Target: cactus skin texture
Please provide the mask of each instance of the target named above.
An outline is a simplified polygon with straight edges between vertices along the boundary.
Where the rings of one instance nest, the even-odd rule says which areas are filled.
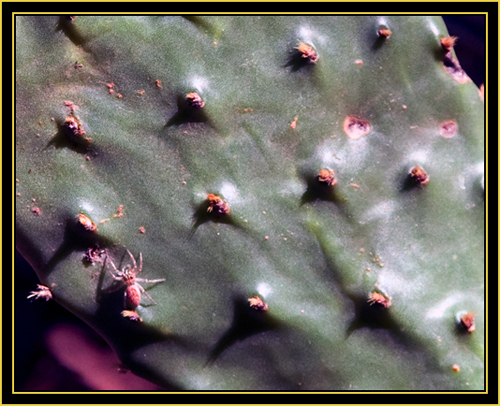
[[[189,390],[484,390],[484,105],[476,86],[463,75],[452,50],[443,49],[441,39],[449,36],[440,17],[412,16],[190,16],[78,16],[74,18],[47,16],[16,16],[16,244],[56,300],[99,331],[131,371],[163,386]],[[163,283],[142,285],[157,304],[144,297],[136,309],[123,309],[123,289],[112,292],[107,255],[120,270],[131,265],[127,248],[135,258],[143,257],[142,279],[166,279]],[[467,331],[460,319],[474,313],[474,332]]]

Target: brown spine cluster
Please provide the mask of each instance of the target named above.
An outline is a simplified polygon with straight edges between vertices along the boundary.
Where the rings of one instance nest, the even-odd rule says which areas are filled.
[[[122,316],[128,318],[133,321],[143,322],[141,321],[143,321],[139,314],[134,310],[125,310],[121,312],[121,314]]]
[[[204,102],[199,94],[195,92],[191,92],[186,95],[186,98],[188,103],[191,107],[198,108],[202,109],[205,105],[205,102]]]
[[[311,46],[300,41],[299,42],[298,46],[294,49],[296,49],[302,54],[302,58],[304,58],[308,60],[308,61],[312,63],[316,63],[318,59],[319,58],[317,53],[312,46]]]
[[[86,134],[82,127],[82,125],[75,116],[71,115],[69,115],[66,119],[64,125],[64,126],[68,131],[70,134],[74,136],[79,138]]]
[[[319,171],[318,177],[318,181],[329,186],[333,186],[335,185],[337,181],[335,177],[335,174],[333,170],[325,169],[323,169]]]
[[[370,297],[368,301],[369,304],[372,305],[375,303],[377,303],[381,305],[386,308],[390,307],[391,305],[391,300],[386,296],[378,292],[373,292]]]
[[[379,37],[385,38],[389,38],[392,33],[392,31],[386,28],[382,28],[378,30],[378,33]]]
[[[268,310],[268,306],[263,300],[263,299],[258,296],[254,296],[248,299],[250,307],[251,307],[256,310],[261,311],[266,311]]]
[[[418,166],[416,166],[411,170],[410,175],[414,183],[419,185],[423,185],[428,183],[429,182],[429,178],[427,174],[423,169]]]
[[[470,313],[465,314],[461,319],[461,322],[465,329],[470,333],[471,333],[476,330],[475,329],[474,317],[474,313],[468,312]]]
[[[206,209],[208,213],[212,213],[216,215],[225,215],[229,214],[230,210],[229,206],[221,197],[214,194],[210,194],[207,196],[207,200],[210,206]]]
[[[95,232],[97,229],[97,227],[93,221],[88,217],[84,214],[80,213],[78,216],[78,222],[84,229],[88,231]]]
[[[459,37],[451,36],[449,37],[439,39],[443,48],[443,49],[449,52],[455,45],[458,38]]]

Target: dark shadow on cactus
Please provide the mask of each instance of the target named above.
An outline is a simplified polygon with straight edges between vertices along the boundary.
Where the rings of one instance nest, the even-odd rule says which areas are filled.
[[[412,192],[412,191],[416,192],[421,191],[424,189],[425,185],[418,182],[419,181],[409,173],[407,172],[401,174],[400,179],[400,186],[399,188],[400,192]]]
[[[404,176],[402,183],[401,181],[400,190],[402,192],[408,192],[414,189],[418,189],[419,188],[417,184],[416,184],[411,176],[412,175],[406,174],[408,175]]]
[[[354,306],[355,315],[345,333],[345,339],[348,339],[353,332],[359,329],[366,328],[374,330],[382,329],[388,331],[402,344],[407,348],[412,346],[416,348],[422,346],[418,342],[409,335],[402,331],[399,324],[395,321],[391,314],[391,307],[384,307],[381,303],[370,301],[367,296],[359,294],[348,293],[345,288],[343,279],[339,270],[339,266],[335,260],[336,258],[328,253],[319,239],[318,240],[327,264],[328,274],[336,285],[340,287],[340,292],[344,292],[345,296],[353,302]]]
[[[182,15],[181,17],[189,21],[195,25],[199,28],[204,30],[205,32],[209,32],[213,35],[214,31],[212,27],[208,22],[203,20],[200,16],[190,15]]]
[[[59,17],[58,24],[56,28],[56,32],[61,31],[68,37],[73,44],[77,46],[81,46],[85,49],[84,44],[85,46],[86,41],[76,28],[74,24],[74,20],[72,16],[64,15]]]
[[[120,292],[121,299],[121,303],[123,303],[124,292],[126,285],[122,282],[117,281],[113,280],[110,286],[104,287],[104,280],[107,273],[109,278],[108,267],[107,263],[108,261],[108,253],[105,254],[105,259],[102,264],[101,270],[97,286],[95,299],[97,303],[100,303],[103,297],[109,297],[109,295],[116,294],[116,292]],[[119,264],[116,265],[119,270],[123,269],[122,263],[125,256],[125,252],[124,252],[121,259]]]
[[[67,148],[72,150],[80,154],[89,154],[94,155],[96,154],[95,147],[91,145],[91,139],[83,136],[75,136],[74,132],[67,127],[66,123],[58,120],[56,122],[57,127],[57,131],[55,135],[50,139],[46,146],[43,150],[47,150],[50,146],[54,146],[57,149],[63,148]]]
[[[33,269],[37,269],[41,268],[44,261],[41,251],[37,248],[31,239],[26,237],[26,234],[20,228],[16,227],[15,230],[15,240],[16,248],[21,254],[29,263],[33,268]]]
[[[306,204],[311,203],[317,200],[325,201],[334,203],[335,205],[342,213],[346,218],[350,218],[350,216],[346,209],[344,197],[340,196],[336,188],[336,185],[331,186],[318,180],[320,176],[305,175],[303,177],[306,182],[307,186],[306,190],[301,197],[300,205],[302,206]]]
[[[284,67],[286,68],[290,67],[292,72],[296,72],[301,69],[308,70],[312,69],[315,64],[308,59],[303,57],[303,53],[295,49],[294,50],[289,57]]]
[[[125,353],[119,357],[122,361],[124,366],[127,367],[127,365],[133,365],[133,367],[128,368],[133,374],[143,378],[153,383],[162,388],[166,391],[177,392],[186,391],[186,388],[174,383],[170,380],[165,377],[165,375],[151,368],[145,363],[139,363],[134,359],[132,358],[130,353]],[[169,340],[164,341],[168,346]]]
[[[67,219],[62,243],[54,254],[41,270],[42,275],[48,275],[58,263],[62,261],[74,251],[79,251],[86,252],[88,248],[96,245],[103,247],[110,245],[110,241],[100,236],[95,232],[85,230],[77,221],[74,217]]]
[[[410,174],[407,174],[403,179],[401,183],[400,190],[402,192],[409,192],[413,190],[421,190],[423,189],[422,185],[418,184]]]
[[[217,342],[210,352],[206,365],[212,365],[220,355],[232,345],[237,342],[259,333],[278,328],[278,322],[271,317],[267,311],[261,311],[251,308],[247,299],[242,296],[233,298],[234,313],[232,323],[230,327]]]
[[[230,214],[220,214],[214,211],[209,212],[210,204],[208,200],[206,200],[198,206],[193,216],[194,224],[191,229],[190,238],[192,237],[198,228],[203,224],[212,221],[210,222],[225,224],[230,225],[237,228],[243,228],[243,226],[236,221]]]
[[[479,204],[484,203],[484,202],[486,195],[486,186],[484,177],[483,179],[479,180],[479,179],[473,184],[472,189],[474,200],[476,200],[478,205]]]
[[[108,338],[112,338],[110,342],[117,343],[121,351],[128,354],[136,350],[141,347],[152,343],[171,340],[170,341],[187,346],[181,337],[154,328],[143,322],[132,320],[127,317],[122,317],[123,305],[123,290],[102,294],[99,303],[99,307],[95,313],[97,325],[112,325],[115,327],[107,331]]]
[[[373,44],[372,48],[373,50],[377,50],[381,48],[385,43],[387,40],[387,38],[383,36],[377,36],[377,38]]]
[[[365,296],[347,295],[354,303],[356,316],[346,331],[345,338],[347,340],[353,332],[359,329],[366,328],[373,330],[384,330],[389,333],[386,339],[394,339],[394,343],[402,346],[405,350],[417,355],[421,362],[425,364],[429,371],[438,372],[442,372],[442,368],[432,354],[430,354],[427,347],[428,343],[421,342],[419,339],[408,332],[403,331],[400,326],[392,316],[390,307],[387,308],[380,304],[375,302],[370,304]],[[423,323],[422,328],[426,328]]]
[[[121,313],[123,310],[123,292],[119,291],[102,296],[94,319],[96,325],[107,326],[113,326],[113,329],[107,329],[105,336],[106,340],[113,343],[113,347],[121,361],[135,373],[137,366],[137,361],[129,358],[142,347],[157,343],[164,343],[168,345],[177,346],[187,348],[192,346],[183,337],[173,334],[165,332],[151,326],[144,322],[131,320],[127,317],[123,317]],[[170,382],[166,382],[164,377],[159,379],[157,376],[157,380],[153,378],[160,385],[166,387],[176,387]],[[148,380],[152,372],[148,369]]]
[[[393,319],[390,313],[390,308],[387,308],[378,303],[369,303],[366,297],[350,295],[350,299],[354,302],[356,315],[346,332],[346,339],[350,336],[352,332],[358,329],[367,327],[373,329],[387,329],[397,333],[400,332],[400,327]]]
[[[307,183],[307,188],[301,198],[301,205],[312,202],[316,200],[330,201],[336,204],[341,204],[341,199],[337,196],[335,185],[331,186],[318,180],[319,176],[314,176],[308,175],[304,177]]]
[[[205,112],[204,112],[203,108],[196,107],[191,105],[190,104],[184,95],[177,95],[177,107],[178,109],[174,116],[169,119],[165,127],[178,126],[183,124],[194,123],[209,123],[209,119]]]

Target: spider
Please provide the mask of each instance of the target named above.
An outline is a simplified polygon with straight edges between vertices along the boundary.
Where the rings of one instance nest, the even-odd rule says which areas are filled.
[[[118,270],[112,260],[110,258],[109,260],[115,272],[115,274],[108,270],[114,280],[123,282],[126,286],[124,294],[124,307],[135,309],[141,304],[141,292],[154,304],[157,304],[152,298],[138,282],[153,283],[164,282],[167,279],[158,279],[150,280],[136,277],[142,270],[142,253],[139,254],[139,265],[138,267],[134,257],[128,249],[126,249],[132,261],[133,267],[128,265],[121,270]],[[116,289],[109,291],[112,292],[120,288],[119,285]],[[109,258],[108,254],[106,259]]]

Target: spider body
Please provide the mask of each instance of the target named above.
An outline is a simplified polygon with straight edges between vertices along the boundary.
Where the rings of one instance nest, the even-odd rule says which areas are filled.
[[[110,258],[110,262],[115,273],[109,272],[115,281],[121,281],[126,287],[124,294],[124,307],[127,309],[135,309],[140,305],[142,296],[143,293],[153,304],[157,304],[152,298],[138,282],[151,283],[156,283],[165,281],[165,279],[156,279],[152,280],[141,278],[137,278],[137,276],[142,270],[142,253],[139,254],[139,266],[134,257],[128,249],[127,250],[132,262],[132,267],[129,265],[125,266],[122,270],[118,270],[112,260]]]
[[[135,308],[139,306],[141,301],[141,291],[138,284],[134,284],[134,285],[127,286],[126,290],[125,291],[126,304],[124,304],[124,307],[128,307],[125,305],[127,304],[132,308],[136,309]]]

